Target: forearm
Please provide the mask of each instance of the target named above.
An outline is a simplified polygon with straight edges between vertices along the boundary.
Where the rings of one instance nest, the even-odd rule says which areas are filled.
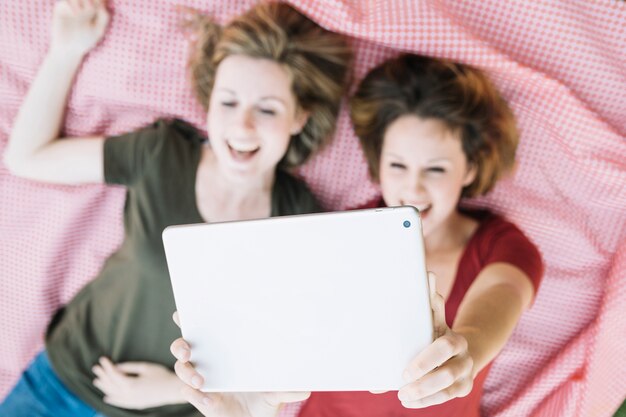
[[[75,75],[82,61],[82,55],[73,54],[52,48],[49,52],[43,62],[16,117],[5,154],[5,160],[8,165],[19,162],[31,157],[48,144],[58,138],[67,99]]]
[[[487,292],[477,295],[471,301],[472,305],[465,309],[461,308],[454,324],[452,330],[461,335],[467,340],[469,353],[473,360],[473,378],[492,361],[502,349],[513,331],[523,311],[524,306],[523,301],[514,287],[503,284],[492,288]]]

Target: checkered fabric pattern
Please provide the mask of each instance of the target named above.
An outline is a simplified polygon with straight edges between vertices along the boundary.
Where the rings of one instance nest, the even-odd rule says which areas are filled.
[[[492,194],[467,204],[493,209],[517,223],[538,245],[546,263],[545,279],[532,309],[525,314],[509,342],[495,362],[486,384],[482,407],[485,416],[611,416],[626,395],[626,169],[626,3],[622,1],[547,0],[519,1],[387,0],[291,0],[292,4],[327,28],[351,35],[356,52],[355,79],[359,79],[374,65],[402,50],[468,63],[485,70],[514,109],[522,134],[516,174],[501,182]],[[96,275],[106,257],[121,243],[123,189],[103,186],[62,187],[32,182],[11,176],[0,163],[0,397],[5,395],[34,354],[42,347],[44,330],[53,312]],[[245,10],[255,1],[138,0],[130,2],[109,0],[112,18],[105,40],[87,57],[76,79],[65,121],[65,135],[112,134],[134,129],[162,116],[182,117],[202,128],[205,117],[191,92],[185,73],[187,40],[178,28],[176,4],[200,8],[221,21]],[[0,3],[0,152],[5,147],[14,117],[48,47],[52,2],[4,0]],[[366,166],[344,108],[333,143],[300,171],[327,207],[337,209],[356,206],[376,196],[377,188],[368,181]],[[285,408],[283,416],[297,416],[298,404]]]

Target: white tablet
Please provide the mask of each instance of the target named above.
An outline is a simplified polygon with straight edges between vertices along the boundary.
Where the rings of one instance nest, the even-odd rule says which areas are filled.
[[[192,361],[205,380],[203,390],[217,392],[397,390],[403,385],[402,372],[416,354],[433,341],[433,329],[420,218],[417,210],[411,207],[397,207],[280,217],[258,220],[167,227],[162,235],[183,337],[192,345]]]

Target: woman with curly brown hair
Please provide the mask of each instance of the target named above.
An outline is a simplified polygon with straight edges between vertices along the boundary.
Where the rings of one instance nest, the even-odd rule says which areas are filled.
[[[375,395],[364,393],[313,393],[299,417],[328,416],[478,416],[483,384],[491,362],[505,344],[524,310],[529,307],[541,280],[542,264],[539,252],[517,227],[500,216],[483,211],[464,210],[459,207],[460,197],[471,198],[489,193],[501,176],[513,168],[518,137],[515,121],[509,107],[483,73],[469,66],[416,55],[404,55],[384,63],[370,72],[361,83],[351,102],[351,118],[365,154],[372,179],[380,184],[383,199],[377,205],[395,206],[410,205],[419,209],[423,228],[427,267],[431,272],[431,285],[440,294],[431,299],[437,338],[408,364],[403,376],[407,384],[398,391]]]
[[[205,19],[197,21],[198,40],[190,63],[194,87],[207,112],[208,140],[186,122],[161,120],[145,128],[115,137],[58,138],[66,99],[83,58],[103,38],[109,17],[103,1],[91,0],[58,1],[54,7],[51,47],[16,118],[4,159],[13,175],[56,184],[107,183],[128,187],[124,214],[125,236],[121,247],[108,259],[98,277],[81,290],[71,302],[56,314],[47,332],[46,349],[35,360],[0,407],[1,415],[125,416],[192,416],[198,412],[179,395],[182,384],[172,371],[174,363],[168,345],[181,334],[170,318],[175,306],[160,235],[168,225],[257,218],[317,211],[320,207],[307,187],[288,172],[313,155],[333,132],[352,54],[345,38],[325,30],[287,4],[261,3],[222,27]],[[265,408],[266,399],[251,397],[246,406]],[[286,401],[294,397],[287,396],[271,397]]]

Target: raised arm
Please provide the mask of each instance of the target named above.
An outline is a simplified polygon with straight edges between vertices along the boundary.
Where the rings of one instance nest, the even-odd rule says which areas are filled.
[[[513,265],[506,263],[496,263],[490,265],[482,271],[468,291],[459,308],[453,328],[455,332],[464,336],[468,343],[468,351],[474,362],[473,377],[496,357],[502,349],[516,326],[522,313],[530,306],[534,293],[534,289],[531,281],[525,273]]]
[[[4,156],[4,163],[14,175],[46,182],[65,184],[74,184],[100,182],[104,180],[103,167],[103,137],[58,139],[67,99],[75,75],[84,57],[101,39],[108,23],[109,16],[103,1],[93,0],[70,0],[55,2],[53,14],[52,35],[50,48],[16,117]]]
[[[400,399],[406,408],[421,408],[442,403],[454,398],[465,396],[471,392],[474,378],[501,350],[513,331],[523,311],[529,307],[533,296],[534,290],[530,280],[525,273],[513,265],[505,263],[494,263],[482,270],[466,294],[460,306],[452,330],[445,323],[445,310],[443,298],[438,294],[430,294],[437,339],[413,359],[407,368],[404,376],[407,383],[398,393]],[[434,275],[431,274],[431,289],[435,288]]]

